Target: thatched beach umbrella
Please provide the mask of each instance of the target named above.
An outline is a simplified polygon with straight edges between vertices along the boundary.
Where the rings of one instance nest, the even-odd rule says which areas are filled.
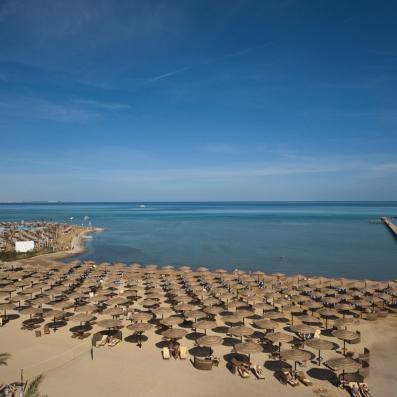
[[[95,317],[91,314],[83,313],[79,313],[70,318],[72,321],[79,322],[79,327],[78,332],[79,334],[83,334],[84,332],[84,328],[82,324],[85,323],[92,321],[94,318]]]
[[[357,337],[357,333],[355,332],[344,329],[342,330],[334,330],[332,333],[332,335],[341,340],[343,340],[344,345],[343,346],[343,354],[346,355],[346,341],[350,341],[356,339]]]
[[[273,330],[279,327],[281,325],[275,321],[268,319],[261,319],[257,320],[254,320],[253,324],[259,328],[267,330]]]
[[[297,325],[292,325],[290,328],[293,332],[299,335],[313,334],[315,333],[315,329],[312,327],[306,324],[301,324]]]
[[[160,322],[162,324],[168,327],[172,327],[174,325],[178,325],[183,323],[184,322],[184,318],[179,316],[170,316],[170,317],[162,319]]]
[[[244,354],[248,355],[249,361],[250,359],[251,354],[258,353],[262,352],[263,350],[262,346],[256,343],[252,342],[242,342],[244,343],[239,343],[234,346],[235,351],[238,353]]]
[[[359,370],[361,366],[361,364],[354,360],[350,358],[344,357],[336,357],[338,358],[333,358],[329,360],[325,363],[328,367],[332,368],[335,371],[342,371],[343,380],[345,376],[345,372],[351,373]]]
[[[0,310],[3,310],[3,316],[6,320],[7,318],[7,310],[12,310],[16,308],[16,306],[12,303],[5,302],[0,304]]]
[[[278,343],[279,345],[279,353],[281,349],[281,343],[287,343],[293,340],[294,338],[292,335],[281,332],[277,332],[269,334],[268,334],[264,337],[269,340],[273,343]]]
[[[112,329],[121,328],[123,327],[122,321],[121,320],[109,319],[103,319],[105,320],[101,320],[96,323],[99,327],[108,329],[108,330]]]
[[[205,335],[207,330],[208,329],[212,329],[217,327],[217,323],[215,321],[209,320],[201,320],[194,324],[194,328],[197,329],[201,329],[205,331]]]
[[[326,319],[326,329],[328,329],[328,319],[331,317],[337,317],[338,312],[334,309],[326,308],[324,308],[317,311],[317,313],[318,313],[323,317]]]
[[[311,353],[305,350],[299,349],[290,349],[288,350],[280,351],[280,359],[284,361],[294,361],[294,371],[296,374],[296,366],[297,362],[303,362],[308,361],[312,357]]]
[[[162,331],[162,336],[168,339],[179,339],[184,337],[187,333],[187,331],[183,329],[179,328],[172,328],[168,329],[163,332]]]
[[[112,307],[114,308],[109,308],[103,311],[104,314],[111,315],[113,318],[118,317],[124,313],[124,310],[122,308],[118,307]]]
[[[153,316],[151,313],[142,311],[144,312],[133,312],[131,315],[130,319],[133,321],[140,321],[140,322],[152,320]]]
[[[127,328],[128,329],[138,333],[139,335],[139,341],[138,345],[141,349],[142,345],[142,333],[147,331],[152,328],[152,325],[148,323],[144,323],[140,322],[142,323],[137,323],[128,325]]]
[[[318,338],[314,338],[307,341],[306,340],[306,345],[314,349],[318,350],[318,365],[322,364],[321,363],[321,350],[330,350],[334,349],[337,345],[330,341]]]
[[[212,355],[212,347],[217,345],[221,345],[223,342],[223,338],[217,335],[206,335],[197,339],[196,343],[200,346],[208,347],[210,350],[210,355]]]
[[[244,336],[249,336],[253,334],[254,332],[255,331],[251,328],[244,326],[237,326],[239,327],[235,327],[230,331],[231,335],[240,337],[242,341],[243,337]]]

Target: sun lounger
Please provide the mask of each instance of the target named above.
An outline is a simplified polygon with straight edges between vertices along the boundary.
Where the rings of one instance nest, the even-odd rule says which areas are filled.
[[[116,338],[111,338],[109,342],[108,343],[108,347],[112,348],[113,347],[114,347],[120,343],[121,341],[120,339]]]
[[[245,379],[250,377],[250,373],[248,369],[249,368],[247,368],[243,365],[242,365],[237,368],[238,373],[241,377]]]
[[[359,383],[359,385],[360,391],[363,397],[372,397],[368,386],[366,383]]]
[[[170,359],[170,352],[168,347],[163,347],[162,350],[162,355],[164,360],[166,360]]]
[[[106,345],[107,341],[107,335],[102,335],[102,338],[95,343],[95,347],[101,347]]]
[[[181,346],[180,349],[179,353],[180,359],[184,359],[183,360],[187,359],[187,347],[185,346]]]
[[[358,358],[360,362],[361,362],[365,361],[369,363],[370,359],[370,350],[368,348],[364,347],[364,352],[363,354],[359,354],[359,356]]]
[[[362,397],[361,394],[360,389],[357,383],[353,382],[351,382],[348,384],[350,393],[352,397]]]
[[[290,370],[286,369],[283,369],[281,372],[281,373],[285,380],[288,384],[294,387],[299,386],[299,382],[295,379],[294,378],[291,373]]]
[[[35,336],[37,337],[41,337],[42,335],[42,334],[40,330],[36,330],[35,332]]]
[[[211,357],[214,367],[215,365],[217,368],[220,362],[220,358],[218,357]]]
[[[259,380],[263,379],[264,380],[265,378],[263,370],[263,367],[259,365],[252,365],[251,368],[251,370],[257,379]]]
[[[299,371],[298,373],[297,371],[297,378],[306,386],[312,386],[313,384],[312,382],[303,371]]]

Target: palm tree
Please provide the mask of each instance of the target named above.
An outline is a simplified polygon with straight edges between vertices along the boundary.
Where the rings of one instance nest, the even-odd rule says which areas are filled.
[[[47,396],[42,396],[39,391],[39,387],[41,383],[44,378],[44,375],[42,374],[33,379],[29,384],[23,394],[24,397],[45,397]]]
[[[11,355],[12,354],[6,353],[0,353],[0,365],[7,365],[7,361],[10,359]]]

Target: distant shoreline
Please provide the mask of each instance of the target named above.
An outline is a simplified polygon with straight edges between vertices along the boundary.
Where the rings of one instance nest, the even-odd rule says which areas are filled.
[[[83,253],[88,250],[86,242],[87,237],[95,233],[100,233],[105,230],[102,228],[94,228],[88,229],[83,231],[74,237],[71,242],[71,249],[64,251],[55,252],[46,254],[41,254],[25,259],[20,260],[18,261],[28,262],[34,260],[57,260],[64,259],[78,255]]]

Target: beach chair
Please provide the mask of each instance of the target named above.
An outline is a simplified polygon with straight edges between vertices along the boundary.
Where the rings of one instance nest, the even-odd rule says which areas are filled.
[[[214,357],[212,356],[211,358],[214,366],[218,367],[218,366],[220,362],[220,358],[218,357]]]
[[[237,370],[239,375],[244,379],[250,378],[250,373],[248,369],[248,368],[243,365],[242,365],[237,368]]]
[[[251,368],[251,370],[255,376],[258,380],[264,380],[265,378],[263,371],[263,367],[259,365],[252,365]]]
[[[302,371],[298,371],[300,372],[297,372],[297,378],[306,386],[311,386],[313,385],[312,381],[308,378],[305,372]]]
[[[363,362],[364,361],[369,363],[370,359],[370,350],[368,348],[364,347],[364,351],[363,354],[359,354],[358,360],[361,362]]]
[[[107,341],[107,335],[102,335],[102,338],[95,343],[95,347],[101,347],[106,345]]]
[[[115,347],[117,345],[121,342],[121,340],[117,338],[111,338],[109,342],[108,343],[108,347],[111,348]]]
[[[47,335],[51,334],[50,333],[50,330],[47,324],[45,327],[44,325],[43,331],[44,329],[44,334]]]
[[[349,390],[352,397],[361,397],[360,389],[357,383],[353,382],[349,382],[348,387],[349,385]]]
[[[188,355],[187,348],[186,346],[181,346],[180,348],[179,355],[180,359],[184,360],[187,359],[187,353]]]
[[[372,397],[372,396],[369,389],[368,385],[365,383],[359,383],[358,386],[359,384],[360,391],[363,397]]]
[[[41,330],[36,330],[35,333],[36,338],[37,337],[41,337],[42,335]]]
[[[170,358],[170,352],[168,347],[163,347],[162,350],[162,355],[164,360],[169,360]]]
[[[299,386],[299,382],[293,377],[289,369],[283,369],[279,372],[281,372],[281,377],[283,377],[286,383],[294,387]]]
[[[361,339],[361,335],[360,331],[356,331],[356,336],[357,334],[356,338],[353,339],[349,341],[346,341],[350,344],[356,344],[360,343]]]

